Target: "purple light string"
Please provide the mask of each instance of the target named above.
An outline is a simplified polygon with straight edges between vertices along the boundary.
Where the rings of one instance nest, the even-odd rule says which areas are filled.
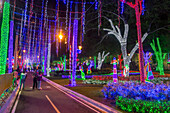
[[[85,8],[86,2],[84,2],[83,7],[83,17],[82,22],[83,26],[82,33],[82,41],[84,41],[85,28]]]
[[[56,12],[55,16],[56,14],[55,19],[55,25],[54,32],[54,36],[53,39],[55,43],[56,35],[56,31],[57,19],[57,14],[58,4],[58,0],[56,0],[56,8],[55,6],[56,10]]]
[[[142,15],[144,15],[145,7],[145,0],[143,0],[142,5]]]
[[[121,14],[123,14],[124,10],[124,0],[121,2]]]
[[[48,44],[47,46],[48,41],[48,28],[46,28],[46,32],[45,45],[45,55],[44,68],[44,75],[47,75],[47,69],[46,71],[47,67],[47,56],[48,52],[47,54],[48,50]]]
[[[24,37],[23,39],[22,37],[22,47],[21,51],[22,51],[25,49],[26,51],[26,44],[25,46],[26,42],[25,44],[26,36],[26,32],[25,28],[26,24],[27,16],[26,16],[28,4],[28,0],[25,0],[25,4],[24,17],[24,25],[22,30],[24,31],[22,32]],[[25,59],[25,54],[23,54],[23,51],[22,53],[21,57],[22,55],[22,61],[24,57]]]
[[[35,45],[34,44],[36,40],[35,39],[36,24],[36,18],[35,18],[34,23],[34,27],[33,40],[32,48],[32,52],[31,55],[32,53],[31,60],[32,58],[34,63],[35,61],[36,57],[36,53],[35,55],[36,52],[36,50],[34,47]],[[37,16],[35,12],[35,17]],[[35,49],[35,51],[33,50]]]
[[[69,24],[68,37],[68,41],[67,42],[68,46],[67,46],[69,51],[70,47],[70,43],[71,31],[71,16],[72,6],[72,2],[70,2],[70,11],[69,20]]]
[[[33,59],[30,59],[31,55],[30,53],[31,51],[31,44],[32,32],[32,24],[31,26],[29,39],[28,52],[28,56],[29,62]]]
[[[12,19],[10,22],[10,37],[9,44],[8,57],[8,73],[12,73],[12,64],[13,50],[13,32],[14,22]]]
[[[99,9],[98,8],[98,0],[95,0],[95,10]]]
[[[68,9],[69,4],[69,0],[67,0],[67,4],[66,17],[66,22],[65,20],[66,25],[65,30],[67,30],[68,22],[68,11],[69,7]]]
[[[41,53],[41,57],[42,55],[45,59],[46,49],[46,44],[45,46],[46,43],[45,30],[47,27],[46,22],[47,24],[47,10],[48,0],[47,0],[45,5],[45,9],[44,13],[45,13],[44,17],[44,21],[43,32],[43,42],[42,46],[43,50]],[[45,65],[45,60],[44,63],[44,68],[46,64]],[[46,68],[43,69],[46,70]],[[47,32],[46,31],[46,33],[47,33]],[[47,34],[46,35],[47,37]],[[43,68],[43,67],[42,66],[42,68]],[[46,76],[46,73],[45,74]]]
[[[43,28],[42,30],[43,24],[43,19],[44,13],[43,15],[44,9],[44,0],[42,0],[42,7],[41,14],[41,18],[40,23],[41,21],[40,28],[40,36],[39,40],[40,38],[39,45],[39,57],[40,63],[43,61],[42,58],[42,56],[40,56],[42,53],[41,51],[42,47],[42,43],[43,39],[42,41],[43,35],[42,37],[43,33]]]
[[[76,84],[75,78],[76,76],[76,71],[77,61],[76,63],[77,55],[77,43],[78,29],[78,21],[76,18],[74,21],[73,36],[74,34],[73,38],[72,49],[73,53],[72,66],[72,71],[73,69],[72,74],[72,81],[71,84],[72,82],[71,86],[75,86]]]
[[[66,4],[66,0],[63,0],[64,4]]]

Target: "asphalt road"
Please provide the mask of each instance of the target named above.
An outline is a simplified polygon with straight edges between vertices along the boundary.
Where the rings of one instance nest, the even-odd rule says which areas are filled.
[[[79,102],[73,99],[57,89],[47,83],[43,81],[42,82],[42,90],[34,89],[33,91],[32,88],[33,80],[31,72],[30,74],[29,72],[25,83],[25,88],[21,93],[18,104],[17,105],[15,113],[94,113],[99,112],[90,107],[90,108],[81,102]]]

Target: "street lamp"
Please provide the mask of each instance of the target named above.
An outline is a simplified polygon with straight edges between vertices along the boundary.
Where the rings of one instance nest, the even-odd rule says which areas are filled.
[[[60,40],[64,37],[63,36],[61,33],[59,36]]]

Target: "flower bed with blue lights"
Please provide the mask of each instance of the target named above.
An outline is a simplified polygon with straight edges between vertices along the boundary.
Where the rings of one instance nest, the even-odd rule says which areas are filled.
[[[125,82],[113,83],[109,82],[108,84],[103,87],[102,92],[106,99],[112,99],[116,100],[116,106],[122,109],[123,110],[130,112],[157,112],[166,111],[170,110],[170,85],[169,83],[165,84],[162,83],[160,84],[147,83],[143,84],[136,82]]]
[[[143,84],[135,82],[121,82],[119,83],[109,83],[105,86],[103,87],[102,91],[106,99],[107,98],[113,98],[113,99],[118,96],[122,96],[124,98],[132,98],[138,100],[147,100],[151,101],[155,100],[162,101],[169,101],[170,99],[170,84],[157,84],[149,83]]]

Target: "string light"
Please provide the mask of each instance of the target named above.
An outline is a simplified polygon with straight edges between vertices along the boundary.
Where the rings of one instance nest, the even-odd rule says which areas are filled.
[[[121,2],[121,14],[123,14],[124,10],[124,0]]]
[[[8,73],[12,73],[12,64],[13,50],[13,32],[14,22],[12,19],[10,22],[10,38],[9,43],[8,56],[8,60],[9,58],[8,63]]]
[[[70,43],[71,31],[71,12],[70,14],[69,17],[69,24],[68,37],[68,41],[67,42],[68,46],[67,46],[69,51],[70,47]],[[70,2],[70,12],[73,10],[72,9],[72,2]]]
[[[41,14],[40,27],[40,36],[39,40],[40,38],[39,45],[39,53],[40,59],[39,60],[41,61],[42,56],[41,55],[42,51],[41,53],[42,44],[42,40],[43,36],[42,38],[43,32],[43,27],[42,29],[43,25],[43,19],[44,13],[43,15],[44,11],[44,0],[42,0],[42,7]],[[42,62],[40,62],[40,63],[41,63]]]
[[[8,44],[9,28],[9,17],[10,11],[9,7],[10,9],[10,5],[9,3],[5,1],[4,5],[3,14],[2,22],[1,31],[1,37],[0,52],[0,75],[5,74],[6,68],[7,50],[8,48]]]
[[[57,24],[58,28],[57,26],[58,30],[57,28],[57,33],[59,33],[59,25],[60,27],[59,23],[60,25],[59,14],[59,2],[58,0],[58,4],[57,11],[58,9],[57,14],[57,20],[58,20]],[[58,39],[57,37],[56,46],[56,51],[58,57],[58,50],[59,44],[58,43]]]
[[[99,9],[98,8],[98,0],[95,0],[95,10]]]
[[[35,62],[34,59],[37,59],[35,57],[36,56],[36,47],[34,47],[34,43],[35,43],[36,39],[35,39],[36,37],[35,37],[35,31],[36,31],[36,19],[34,20],[34,33],[33,33],[33,44],[32,44],[32,51],[33,51],[33,49],[35,49],[34,52],[32,52],[33,55],[31,56],[31,59],[33,59],[33,62]],[[35,18],[37,16],[35,12]],[[34,57],[33,57],[34,56]]]
[[[145,0],[143,0],[142,5],[142,15],[144,15],[145,7]]]
[[[82,41],[84,41],[85,28],[85,12],[86,0],[83,5],[83,20],[82,18],[83,28],[82,37]]]
[[[68,22],[68,11],[69,7],[68,9],[69,4],[69,0],[67,0],[67,4],[66,17],[66,23],[65,21],[66,25],[65,30],[67,30]]]
[[[51,51],[51,34],[50,30],[51,28],[51,24],[49,22],[49,26],[48,37],[48,50],[47,63],[47,76],[50,76],[49,71],[50,73],[50,65]]]

